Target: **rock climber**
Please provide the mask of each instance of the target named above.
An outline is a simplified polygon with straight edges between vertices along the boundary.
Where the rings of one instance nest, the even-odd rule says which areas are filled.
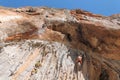
[[[75,65],[74,70],[77,74],[77,80],[81,80],[80,79],[82,72],[83,59],[84,58],[83,55],[78,55],[75,60]]]
[[[82,64],[82,56],[78,56],[76,59],[76,63],[78,63]]]
[[[76,68],[79,72],[82,68],[83,60],[82,56],[78,56],[76,59]]]

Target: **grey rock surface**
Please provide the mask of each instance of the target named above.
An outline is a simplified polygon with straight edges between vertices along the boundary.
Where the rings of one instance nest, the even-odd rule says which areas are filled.
[[[46,80],[77,80],[77,75],[74,68],[75,68],[75,57],[77,57],[78,56],[73,53],[75,53],[75,51],[72,51],[73,56],[71,58],[71,51],[63,44],[56,42],[52,42],[36,40],[25,40],[27,41],[15,42],[6,43],[6,46],[5,46],[1,48],[0,59],[0,78],[2,78],[4,80],[4,78],[10,80]],[[83,76],[82,72],[80,72],[81,78],[78,79],[83,80],[85,80],[84,76]]]
[[[120,26],[119,15],[114,15],[111,17],[106,17],[99,15],[93,14],[89,12],[82,10],[74,10],[58,9],[43,7],[26,7],[14,9],[12,8],[4,8],[0,7],[0,80],[120,80],[120,50],[119,52],[120,46]]]

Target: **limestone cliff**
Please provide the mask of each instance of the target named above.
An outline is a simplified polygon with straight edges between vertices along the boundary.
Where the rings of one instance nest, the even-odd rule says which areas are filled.
[[[28,7],[13,9],[15,8],[5,8],[1,7],[0,10],[0,80],[120,80],[120,24],[120,18],[119,14],[113,15],[108,17],[100,15],[93,14],[89,12],[82,10],[77,9],[77,10],[56,9],[44,7]],[[76,59],[81,55],[82,59],[81,65]]]

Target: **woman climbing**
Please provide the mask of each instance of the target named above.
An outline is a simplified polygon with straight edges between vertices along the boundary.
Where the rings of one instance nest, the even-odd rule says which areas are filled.
[[[82,56],[79,56],[76,58],[77,70],[81,71],[79,70],[81,70],[83,61],[81,60],[83,59]]]

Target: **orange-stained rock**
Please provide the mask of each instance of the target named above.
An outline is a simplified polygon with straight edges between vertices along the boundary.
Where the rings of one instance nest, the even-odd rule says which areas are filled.
[[[16,80],[22,80],[27,79],[34,80],[32,79],[41,80],[78,80],[120,80],[120,24],[119,15],[113,15],[109,17],[104,16],[95,14],[82,10],[77,10],[56,9],[44,7],[36,8],[38,7],[26,7],[24,8],[19,8],[15,9],[11,8],[7,9],[8,8],[0,8],[1,9],[0,18],[0,64],[1,62],[0,69],[0,78],[1,80],[5,78],[12,79],[15,77]],[[81,55],[82,55],[82,65],[80,66],[76,64],[76,58]],[[27,58],[31,55],[35,55],[34,50],[35,52],[37,48],[38,49],[37,54],[34,58]],[[40,67],[35,67],[35,63],[39,63]],[[26,64],[26,61],[28,61],[29,65]],[[6,70],[3,74],[3,69]]]

